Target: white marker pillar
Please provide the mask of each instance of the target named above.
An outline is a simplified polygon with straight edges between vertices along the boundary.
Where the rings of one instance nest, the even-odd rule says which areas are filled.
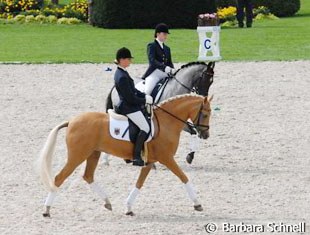
[[[201,61],[216,61],[221,60],[220,51],[220,26],[199,26],[198,25],[197,30],[199,37],[200,46],[199,47],[199,55],[198,60]]]

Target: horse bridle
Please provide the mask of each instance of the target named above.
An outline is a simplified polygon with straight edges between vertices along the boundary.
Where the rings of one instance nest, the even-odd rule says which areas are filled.
[[[189,129],[193,130],[194,131],[199,130],[196,128],[201,128],[201,127],[205,128],[206,131],[210,129],[209,125],[206,125],[200,124],[200,120],[203,115],[202,112],[203,107],[203,103],[202,103],[198,112],[194,120],[193,119],[193,123],[188,121],[185,121],[173,114],[166,110],[155,104],[152,106],[154,106],[168,114],[181,122],[187,125]],[[197,119],[197,124],[195,124],[195,123]]]
[[[200,122],[201,118],[205,115],[202,113],[203,105],[203,104],[202,102],[199,112],[198,112],[196,117],[193,121],[193,123],[195,123],[197,119],[197,124],[195,124],[195,129],[197,130],[196,126],[197,127],[201,127],[205,128],[206,131],[210,129],[209,125],[204,125],[200,124]]]
[[[211,76],[212,76],[215,74],[208,71],[209,67],[208,68],[206,71],[202,72],[201,76],[195,81],[192,88],[190,88],[188,87],[176,78],[176,75],[178,71],[172,75],[170,75],[170,78],[175,79],[179,84],[190,92],[194,92],[194,93],[198,94],[198,89],[197,84],[200,84],[205,74]]]

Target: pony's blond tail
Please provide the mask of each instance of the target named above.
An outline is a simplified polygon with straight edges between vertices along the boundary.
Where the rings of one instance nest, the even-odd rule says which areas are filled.
[[[40,178],[44,185],[48,190],[50,192],[58,190],[54,183],[54,180],[52,176],[52,159],[54,152],[57,136],[59,130],[65,127],[68,127],[69,122],[67,121],[55,127],[49,134],[46,142],[40,153],[40,155],[36,165],[37,165],[37,170],[39,174]]]

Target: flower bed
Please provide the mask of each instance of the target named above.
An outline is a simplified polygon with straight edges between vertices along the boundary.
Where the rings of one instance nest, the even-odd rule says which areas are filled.
[[[13,21],[23,23],[28,21],[21,20],[24,18],[19,15],[38,17],[38,22],[51,23],[50,21],[45,19],[45,18],[49,16],[53,16],[58,19],[65,18],[70,18],[72,19],[67,21],[69,22],[77,22],[71,18],[76,18],[80,22],[86,22],[88,17],[88,5],[87,0],[77,0],[74,2],[64,6],[58,5],[44,5],[42,0],[0,0],[0,17],[9,20],[15,19]],[[51,17],[52,21],[53,22],[55,21],[53,17]],[[35,22],[36,20],[32,21]]]
[[[230,6],[229,7],[221,8],[218,9],[217,14],[221,23],[221,26],[225,28],[226,27],[234,27],[237,25],[236,16],[236,11],[237,11],[236,7]],[[253,10],[254,20],[264,20],[262,19],[270,20],[274,20],[279,18],[270,13],[270,10],[266,7],[262,6],[254,9]]]

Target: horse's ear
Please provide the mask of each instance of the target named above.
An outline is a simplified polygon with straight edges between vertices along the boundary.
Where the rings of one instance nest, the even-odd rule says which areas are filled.
[[[215,95],[211,95],[210,99],[209,97],[208,99],[209,103],[213,100],[214,96]]]
[[[213,99],[213,94],[211,97],[207,96],[205,96],[204,101],[204,103],[208,102],[209,104]]]
[[[215,62],[209,62],[207,66],[208,68],[212,68],[212,70],[215,66]]]

